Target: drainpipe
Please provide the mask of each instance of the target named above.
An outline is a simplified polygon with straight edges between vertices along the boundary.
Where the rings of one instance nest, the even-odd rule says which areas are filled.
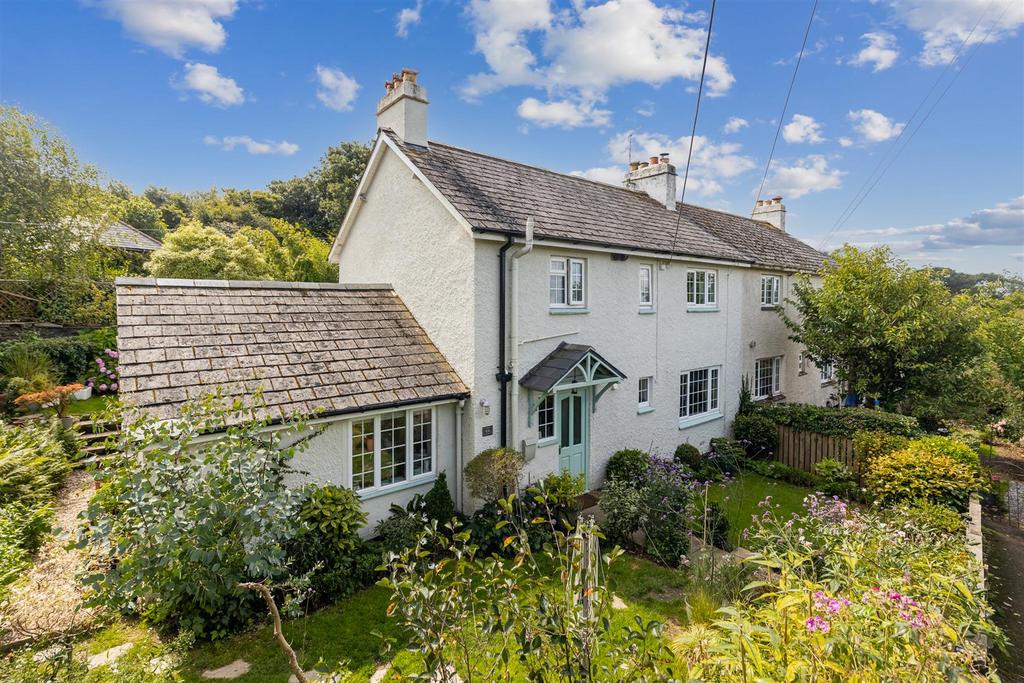
[[[513,237],[508,235],[505,242],[499,250],[498,254],[499,264],[499,328],[498,332],[499,342],[499,353],[498,370],[495,376],[500,388],[499,406],[500,414],[500,440],[499,445],[504,448],[508,446],[507,430],[508,418],[508,404],[507,387],[512,375],[507,371],[506,358],[506,252],[513,246]]]
[[[512,252],[510,292],[510,317],[509,347],[510,351],[509,366],[512,375],[511,392],[511,408],[510,412],[511,426],[511,436],[510,441],[513,448],[518,448],[519,442],[518,436],[519,426],[519,385],[517,379],[520,374],[519,369],[518,295],[519,267],[519,259],[532,251],[534,244],[534,217],[529,217],[526,222],[525,239],[525,244]]]
[[[463,414],[466,404],[466,400],[462,399],[458,401],[455,413],[455,431],[456,461],[457,473],[455,477],[456,487],[456,502],[458,511],[463,512],[464,499],[463,488],[464,490],[463,473],[464,469],[463,458]]]

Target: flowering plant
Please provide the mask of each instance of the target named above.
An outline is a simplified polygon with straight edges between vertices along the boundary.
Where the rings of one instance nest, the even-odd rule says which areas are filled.
[[[102,355],[94,359],[97,366],[97,374],[87,380],[86,385],[90,387],[97,393],[116,393],[119,387],[118,361],[120,352],[106,347]]]
[[[31,410],[33,405],[43,408],[51,407],[55,408],[57,415],[61,417],[65,417],[71,394],[83,388],[82,384],[76,384],[64,385],[41,391],[23,394],[14,400],[15,405],[23,410]]]

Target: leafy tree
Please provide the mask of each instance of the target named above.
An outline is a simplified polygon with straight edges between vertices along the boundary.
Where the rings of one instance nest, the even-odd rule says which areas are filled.
[[[356,142],[345,142],[330,148],[321,160],[318,168],[313,172],[317,198],[324,223],[317,226],[310,226],[311,231],[320,238],[333,240],[353,199],[359,180],[369,160],[370,149],[367,145]]]
[[[915,270],[894,258],[888,248],[879,247],[864,251],[848,245],[833,253],[831,261],[820,270],[820,287],[808,277],[797,279],[791,301],[798,315],[781,314],[792,333],[791,338],[804,346],[815,364],[835,363],[840,378],[855,392],[877,398],[884,407],[915,415],[933,417],[959,413],[961,400],[970,392],[964,381],[982,348],[975,314],[967,296],[953,294],[927,270]]]

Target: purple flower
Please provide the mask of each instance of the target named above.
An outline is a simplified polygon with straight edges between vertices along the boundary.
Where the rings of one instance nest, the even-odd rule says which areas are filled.
[[[100,384],[98,388],[100,392],[102,392],[107,390],[107,384],[103,383],[105,384]]]
[[[808,632],[815,632],[828,633],[830,630],[830,623],[821,617],[816,616],[812,616],[805,621],[805,626]]]
[[[110,390],[113,391],[117,391],[118,387],[118,384],[115,382],[110,385]]]

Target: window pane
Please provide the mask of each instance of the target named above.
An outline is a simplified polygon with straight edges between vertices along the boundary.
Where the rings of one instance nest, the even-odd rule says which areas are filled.
[[[650,267],[645,266],[640,268],[640,303],[643,305],[650,305],[652,302],[652,272]]]
[[[565,448],[569,446],[569,433],[570,429],[569,402],[567,398],[560,399],[560,423],[561,427],[560,442],[560,447]]]
[[[772,393],[775,394],[781,393],[781,367],[782,357],[775,357],[772,361]]]
[[[649,377],[643,377],[639,379],[638,388],[638,403],[641,405],[647,405],[649,402]]]
[[[433,453],[432,434],[432,411],[428,409],[413,411],[412,421],[413,476],[424,474],[432,471],[432,457]]]
[[[696,415],[708,412],[708,402],[709,398],[708,385],[708,379],[709,371],[706,369],[690,371],[688,406],[688,415]]]
[[[716,300],[716,273],[709,271],[706,275],[707,288],[706,303],[709,305],[715,304]]]
[[[381,439],[380,448],[381,457],[380,472],[380,486],[406,481],[407,448],[406,437],[406,412],[397,412],[385,415],[380,418]]]
[[[548,395],[541,402],[538,412],[538,435],[540,439],[551,438],[554,434],[555,413],[554,406],[554,396]]]
[[[571,398],[572,403],[573,421],[573,433],[572,444],[577,445],[581,444],[583,439],[582,421],[583,417],[582,400],[582,396],[574,394]]]
[[[374,487],[374,419],[353,421],[351,428],[352,476],[352,487],[355,491]]]
[[[681,374],[680,385],[680,407],[679,412],[681,418],[687,416],[688,396],[688,383],[689,373],[685,372]]]
[[[716,367],[710,370],[709,396],[709,410],[713,411],[718,409],[718,385],[719,371]]]
[[[570,304],[582,304],[584,300],[584,264],[580,261],[570,261]]]
[[[695,292],[694,305],[702,305],[706,303],[706,275],[704,271],[695,272]]]
[[[550,304],[566,304],[566,295],[565,284],[566,278],[564,274],[559,274],[551,273],[549,286],[550,290]]]
[[[687,303],[692,304],[696,304],[696,273],[692,272],[687,272]]]

